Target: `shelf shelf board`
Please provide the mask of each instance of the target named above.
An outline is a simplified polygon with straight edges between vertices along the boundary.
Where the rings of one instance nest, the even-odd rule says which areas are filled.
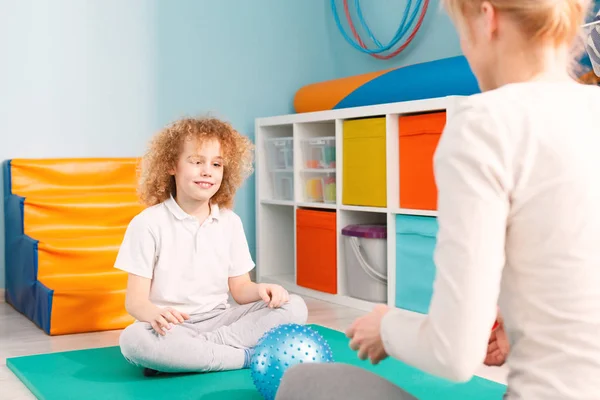
[[[327,293],[299,286],[295,283],[294,274],[274,274],[270,275],[263,275],[258,282],[273,283],[283,286],[288,291],[302,296],[306,296],[325,301],[365,311],[371,311],[378,303],[371,302],[356,298],[344,295]]]
[[[412,215],[419,216],[426,216],[437,217],[437,211],[433,210],[423,210],[415,209],[399,208],[395,208],[390,211],[394,214]]]
[[[298,202],[297,205],[298,207],[311,208],[332,209],[336,209],[336,204],[329,203],[313,202]]]
[[[306,173],[324,173],[322,174],[329,173],[334,173],[336,172],[336,168],[305,168],[301,170],[301,172]]]
[[[384,207],[375,207],[361,206],[343,205],[343,204],[338,207],[340,210],[349,211],[365,212],[380,213],[385,213],[389,210],[388,209]]]
[[[448,96],[442,97],[409,101],[355,107],[300,113],[294,113],[285,115],[256,118],[256,126],[273,126],[294,124],[326,122],[331,123],[340,120],[363,117],[380,116],[391,114],[395,115],[427,112],[447,109],[449,105],[454,99],[458,99],[465,96]]]
[[[294,206],[295,202],[290,200],[286,200],[266,199],[262,199],[259,203],[266,205],[277,205],[290,206]]]

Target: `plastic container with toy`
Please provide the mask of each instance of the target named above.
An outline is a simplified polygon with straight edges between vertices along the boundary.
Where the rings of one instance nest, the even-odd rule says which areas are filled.
[[[304,166],[308,169],[332,169],[336,168],[336,156],[335,137],[321,137],[317,138],[304,139],[302,143],[304,158]]]
[[[268,165],[271,170],[293,170],[293,137],[286,137],[284,138],[272,138],[266,139]]]
[[[311,202],[336,203],[336,173],[320,173],[318,174],[314,174],[305,178],[305,193],[306,201]]]
[[[272,171],[273,187],[273,196],[274,200],[293,201],[294,197],[293,172],[281,171]]]

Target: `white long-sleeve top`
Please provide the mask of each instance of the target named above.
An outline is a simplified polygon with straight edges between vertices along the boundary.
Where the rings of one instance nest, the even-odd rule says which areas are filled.
[[[499,305],[511,345],[507,365],[509,369],[507,399],[580,400],[600,400],[600,88],[568,82],[531,82],[508,85],[496,90],[472,96],[461,102],[450,116],[434,157],[434,169],[438,191],[438,217],[439,229],[434,257],[437,271],[429,313],[424,317],[393,309],[382,321],[382,338],[388,354],[429,373],[457,381],[469,380],[485,359],[488,341]]]

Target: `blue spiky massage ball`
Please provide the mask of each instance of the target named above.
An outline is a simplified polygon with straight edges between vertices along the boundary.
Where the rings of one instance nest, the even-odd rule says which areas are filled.
[[[250,368],[253,381],[260,394],[267,400],[273,400],[277,392],[282,376],[289,367],[302,363],[326,363],[333,362],[333,356],[329,344],[317,331],[307,326],[295,324],[283,324],[265,333],[256,346]]]

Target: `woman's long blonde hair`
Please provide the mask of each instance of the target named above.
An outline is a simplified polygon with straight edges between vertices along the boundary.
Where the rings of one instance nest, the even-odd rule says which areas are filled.
[[[464,18],[475,13],[484,1],[489,3],[500,13],[510,16],[522,29],[522,33],[536,45],[543,43],[557,46],[566,46],[570,48],[575,59],[583,53],[584,49],[582,38],[582,25],[591,9],[591,0],[441,0],[442,4],[452,19],[460,23]]]

